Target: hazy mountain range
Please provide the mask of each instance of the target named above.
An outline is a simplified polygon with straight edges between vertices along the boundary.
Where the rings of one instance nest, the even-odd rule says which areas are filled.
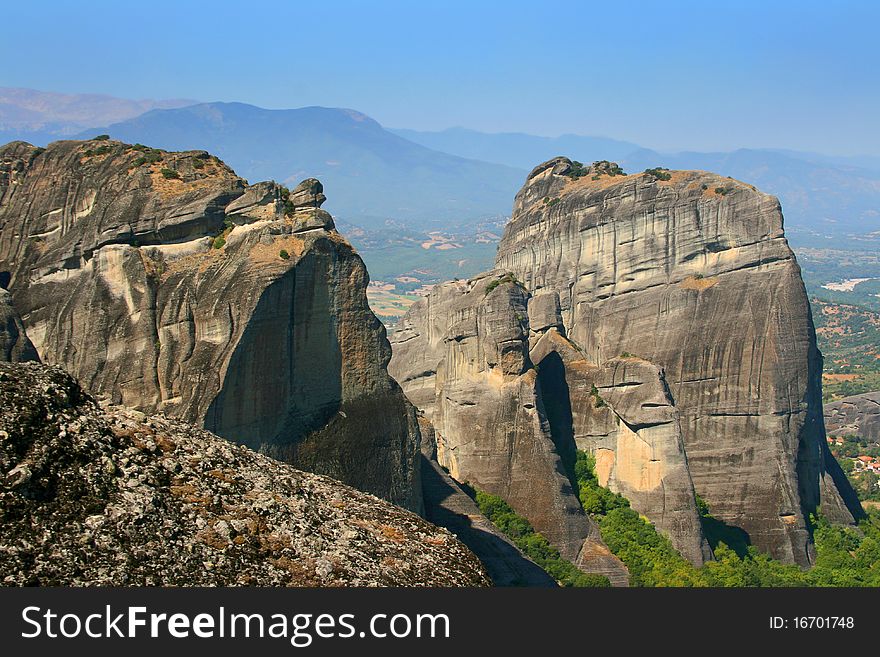
[[[489,134],[459,128],[435,132],[395,130],[397,134],[434,149],[491,162],[503,162],[526,168],[561,154],[585,162],[603,159],[618,161],[627,172],[637,172],[652,167],[661,166],[672,169],[701,169],[715,172],[747,182],[780,198],[786,215],[788,232],[795,241],[817,245],[832,239],[847,239],[851,246],[868,245],[863,235],[880,230],[880,158],[868,156],[858,157],[836,157],[813,153],[767,149],[741,149],[731,152],[704,153],[698,152],[660,153],[628,142],[598,137],[568,135],[552,138],[516,133]]]
[[[369,117],[355,110],[315,107],[285,110],[269,110],[241,103],[194,103],[185,100],[135,101],[96,95],[70,95],[0,88],[0,142],[22,139],[40,145],[59,138],[92,136],[103,131],[118,139],[169,149],[205,149],[217,154],[251,182],[270,178],[290,185],[309,175],[322,179],[328,192],[328,209],[347,221],[373,228],[384,226],[387,219],[403,220],[416,229],[462,226],[475,219],[509,214],[513,198],[532,166],[560,154],[585,162],[603,159],[617,161],[630,172],[656,166],[709,170],[743,180],[780,197],[786,214],[788,233],[795,243],[813,246],[827,245],[875,248],[880,228],[880,157],[838,157],[804,152],[747,149],[718,153],[685,152],[660,153],[631,142],[595,136],[564,135],[552,138],[518,133],[486,133],[460,128],[431,132],[385,128]]]
[[[328,199],[326,208],[344,218],[374,226],[388,218],[406,219],[427,226],[438,226],[449,221],[509,213],[515,191],[521,185],[525,172],[508,166],[471,160],[432,150],[387,131],[366,115],[347,109],[313,107],[285,110],[268,110],[241,103],[206,103],[175,110],[153,110],[135,118],[99,129],[114,138],[169,149],[204,149],[216,154],[251,182],[272,179],[290,185],[312,175],[322,180]],[[82,136],[94,135],[94,129]]]
[[[197,101],[182,99],[154,100],[147,99],[133,100],[97,94],[64,94],[21,88],[0,87],[0,143],[5,143],[14,139],[21,139],[40,144],[72,135],[84,129],[132,118],[152,109],[181,107],[193,104]]]

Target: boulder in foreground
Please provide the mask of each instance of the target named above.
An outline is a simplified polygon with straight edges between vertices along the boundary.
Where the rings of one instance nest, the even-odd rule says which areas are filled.
[[[482,586],[490,583],[478,559],[449,533],[400,508],[323,476],[308,474],[186,424],[117,407],[99,407],[64,370],[34,363],[20,364],[0,363],[0,571],[4,585],[201,586],[222,585],[281,586]]]

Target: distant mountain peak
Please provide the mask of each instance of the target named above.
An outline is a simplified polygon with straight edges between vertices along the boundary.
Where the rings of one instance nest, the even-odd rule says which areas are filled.
[[[36,130],[48,126],[55,126],[59,134],[69,134],[87,127],[130,119],[152,109],[166,109],[192,105],[198,101],[183,99],[154,100],[150,99],[127,99],[101,94],[69,94],[14,87],[0,87],[0,128],[7,130],[13,128]]]

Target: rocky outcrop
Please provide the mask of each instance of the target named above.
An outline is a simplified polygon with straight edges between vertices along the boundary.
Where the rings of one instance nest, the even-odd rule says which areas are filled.
[[[538,369],[545,407],[559,436],[556,441],[590,453],[595,457],[597,479],[601,485],[627,498],[634,509],[646,517],[667,536],[682,555],[698,566],[713,557],[702,530],[683,442],[678,414],[668,389],[663,371],[655,365],[635,357],[616,358],[597,366],[591,363],[579,349],[562,335],[564,328],[560,326],[546,331],[535,343],[529,355]],[[546,294],[533,298],[533,302],[551,296]]]
[[[629,176],[607,161],[588,167],[557,157],[533,169],[517,198],[491,273],[469,281],[442,285],[410,309],[395,336],[391,370],[411,400],[435,422],[439,458],[457,480],[482,480],[558,543],[567,557],[584,530],[575,510],[563,514],[569,489],[559,484],[577,447],[595,455],[599,482],[625,496],[696,565],[711,557],[697,514],[695,493],[703,497],[715,518],[744,530],[753,544],[782,560],[808,566],[814,553],[806,516],[818,509],[833,522],[851,523],[863,513],[851,487],[826,447],[820,404],[821,357],[799,268],[785,239],[778,200],[743,183],[704,172],[652,170]],[[539,455],[549,469],[514,469],[518,449]],[[537,508],[557,510],[542,517]]]
[[[484,586],[490,582],[478,560],[453,535],[396,506],[327,478],[303,472],[181,422],[112,406],[100,407],[62,369],[36,364],[0,364],[0,577],[3,585],[198,586]]]
[[[38,360],[38,355],[29,339],[18,315],[13,306],[11,295],[5,290],[0,287],[0,362],[20,362]]]
[[[513,215],[499,246],[496,268],[511,272],[535,295],[555,292],[566,337],[581,350],[588,362],[603,369],[621,355],[631,354],[661,370],[669,395],[665,401],[647,403],[652,415],[674,402],[693,485],[716,517],[747,532],[753,544],[783,560],[807,566],[812,560],[812,546],[805,515],[818,508],[834,521],[850,522],[862,512],[824,443],[820,388],[821,359],[799,267],[784,237],[779,200],[737,181],[702,172],[657,170],[627,177],[612,167],[584,169],[561,157],[537,166],[516,198]]]
[[[602,543],[596,527],[581,508],[565,461],[574,455],[559,446],[545,411],[537,372],[529,359],[527,293],[511,276],[489,274],[467,281],[453,282],[438,286],[406,316],[401,330],[393,335],[394,356],[389,368],[413,401],[418,404],[435,429],[437,460],[454,479],[503,498],[555,546],[563,557],[577,564],[586,571],[610,575],[613,582],[627,582],[626,570]]]
[[[519,549],[482,514],[473,499],[433,460],[422,458],[422,474],[427,520],[438,526],[448,529],[478,557],[495,586],[508,587],[557,587],[557,582],[541,568],[522,554]]]
[[[112,141],[56,142],[43,151],[18,141],[0,149],[0,267],[30,339],[43,362],[61,365],[99,398],[146,412],[159,411],[308,470],[330,476],[414,510],[421,510],[417,421],[414,410],[385,370],[391,353],[383,328],[369,309],[365,294],[368,278],[362,260],[335,230],[331,216],[319,207],[325,198],[319,181],[309,178],[292,191],[271,182],[249,185],[218,160],[202,151],[172,153]]]
[[[859,436],[872,443],[880,443],[880,392],[870,392],[844,398],[824,405],[825,426],[829,436],[843,436],[850,435]]]

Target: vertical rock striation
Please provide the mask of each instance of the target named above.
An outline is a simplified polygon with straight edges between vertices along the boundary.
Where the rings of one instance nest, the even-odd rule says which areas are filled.
[[[598,168],[583,175],[566,158],[556,158],[534,169],[516,198],[513,215],[499,246],[496,267],[512,272],[534,293],[555,291],[566,335],[594,366],[602,366],[627,353],[662,369],[670,400],[677,410],[689,470],[696,490],[717,518],[746,530],[753,544],[781,559],[807,566],[813,560],[806,515],[819,508],[834,521],[849,522],[862,512],[827,449],[824,437],[820,389],[821,360],[799,267],[784,237],[779,200],[742,183],[703,172],[655,172],[623,177]]]
[[[478,481],[522,512],[569,556],[585,529],[564,483],[576,448],[594,454],[600,483],[625,496],[697,566],[712,557],[698,515],[695,492],[701,496],[717,519],[743,530],[754,545],[782,560],[808,566],[814,557],[808,515],[818,510],[834,522],[851,523],[863,513],[851,487],[826,447],[821,405],[821,360],[799,267],[785,239],[778,200],[740,182],[703,172],[654,170],[627,176],[612,162],[586,167],[558,157],[535,168],[518,194],[492,272],[469,281],[442,285],[410,309],[396,335],[390,368],[411,400],[433,420],[437,430],[438,456],[456,479]],[[520,470],[514,455],[522,451],[541,457]]]
[[[679,417],[668,389],[662,369],[642,359],[632,357],[611,359],[601,366],[593,365],[577,347],[563,336],[564,327],[554,327],[542,334],[531,350],[531,357],[539,369],[545,408],[555,407],[558,420],[550,425],[559,427],[561,435],[556,441],[593,454],[596,461],[596,473],[599,484],[626,497],[634,509],[651,520],[658,529],[665,534],[680,553],[698,566],[711,558],[711,550],[703,534],[680,427]]]
[[[626,584],[626,568],[613,556],[598,536],[598,529],[581,508],[570,477],[572,450],[557,444],[543,402],[539,377],[529,358],[527,292],[509,276],[488,274],[471,280],[439,285],[407,315],[401,330],[392,336],[394,353],[389,371],[400,381],[410,398],[418,404],[435,428],[437,460],[454,479],[503,498],[555,546],[564,558],[577,563],[583,570],[608,576],[614,583]]]
[[[0,362],[16,362],[35,361],[39,359],[36,351],[26,334],[24,327],[13,305],[11,295],[5,290],[0,287]]]
[[[391,354],[384,329],[367,306],[365,291],[368,279],[362,260],[335,229],[331,216],[319,207],[325,198],[320,182],[310,178],[291,191],[271,182],[249,185],[217,159],[201,151],[172,153],[110,141],[56,142],[43,151],[18,141],[0,148],[0,267],[29,336],[43,361],[65,367],[92,393],[109,401],[149,412],[157,411],[201,425],[222,436],[317,473],[326,474],[416,511],[422,508],[419,475],[419,430],[414,410],[385,369]]]

